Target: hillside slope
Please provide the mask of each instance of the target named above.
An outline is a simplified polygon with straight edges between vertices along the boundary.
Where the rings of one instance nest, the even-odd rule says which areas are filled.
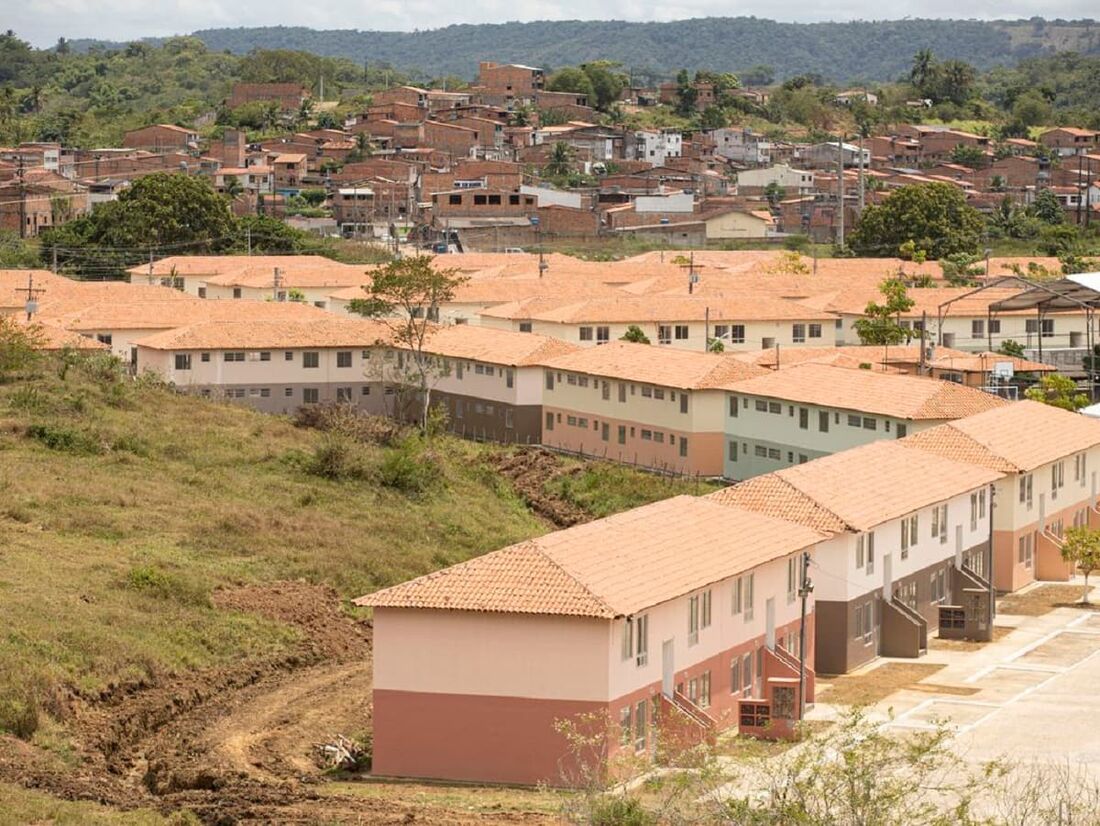
[[[270,787],[310,771],[312,745],[333,733],[369,731],[370,627],[364,617],[346,607],[348,598],[552,529],[529,509],[497,467],[502,449],[440,436],[428,447],[387,432],[373,441],[300,428],[282,418],[175,394],[167,388],[123,377],[113,359],[94,355],[64,370],[58,360],[43,363],[32,376],[0,384],[0,596],[4,622],[0,643],[0,801],[26,807],[27,819],[51,808],[46,801],[17,796],[5,783],[42,789],[60,798],[101,800],[127,809],[148,806],[163,810],[182,805],[209,816],[256,809],[259,821],[305,797],[271,798]],[[637,472],[566,463],[578,491],[572,507],[598,512],[610,502],[620,508],[694,489]],[[590,477],[608,488],[608,496],[591,499]]]
[[[463,25],[413,32],[316,30],[300,27],[263,27],[208,29],[194,33],[211,49],[245,53],[254,48],[303,50],[326,56],[345,57],[360,63],[388,63],[400,69],[418,69],[432,77],[447,73],[473,78],[479,59],[520,62],[549,68],[596,59],[612,59],[638,71],[669,75],[681,67],[736,71],[763,64],[774,68],[779,79],[813,71],[830,80],[892,80],[908,72],[913,53],[929,47],[941,58],[961,58],[981,69],[1012,64],[1026,57],[1063,49],[1096,54],[1100,49],[1100,27],[1092,21],[1000,21],[911,19],[891,21],[784,23],[751,17],[693,19],[660,23],[612,21],[542,21],[522,23]],[[74,41],[75,46],[86,47],[88,42]]]

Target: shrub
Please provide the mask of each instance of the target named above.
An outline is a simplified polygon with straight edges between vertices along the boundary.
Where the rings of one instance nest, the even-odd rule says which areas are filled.
[[[89,455],[101,453],[103,448],[99,439],[85,432],[59,425],[35,424],[27,428],[27,436],[36,440],[51,450],[78,455]]]
[[[433,487],[441,480],[442,476],[437,455],[425,448],[422,441],[411,435],[396,447],[389,450],[379,469],[380,479],[383,485],[414,495],[424,493]]]
[[[356,443],[346,434],[335,432],[326,432],[322,436],[313,453],[306,463],[306,471],[313,475],[336,481],[365,477],[365,468]]]
[[[26,674],[17,667],[0,669],[0,731],[4,731],[24,740],[30,739],[38,729],[40,712],[36,687]]]
[[[209,604],[209,598],[205,588],[197,582],[150,565],[140,565],[130,569],[125,578],[125,586],[130,590],[160,599],[168,600],[187,605],[202,606]]]
[[[648,826],[657,822],[653,814],[646,810],[641,801],[636,798],[610,794],[598,797],[592,800],[589,815],[591,826]]]

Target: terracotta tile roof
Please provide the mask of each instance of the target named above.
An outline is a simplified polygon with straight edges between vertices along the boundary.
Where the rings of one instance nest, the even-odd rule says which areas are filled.
[[[987,468],[967,464],[907,447],[896,441],[879,441],[787,468],[773,474],[857,531],[865,531],[885,522],[974,489],[1000,478],[1001,473]],[[790,509],[788,518],[799,512]]]
[[[355,600],[356,604],[369,606],[574,615],[607,618],[636,613],[812,546],[826,537],[810,528],[732,506],[688,496],[679,496],[596,521],[549,534]]]
[[[1008,404],[997,396],[956,383],[923,377],[892,374],[808,362],[758,377],[723,385],[726,389],[737,393],[915,420],[955,419]]]
[[[1100,421],[1028,399],[936,427],[901,440],[900,444],[943,455],[951,455],[955,450],[961,458],[989,467],[1026,472],[1045,464],[1100,444]]]
[[[229,320],[201,322],[149,335],[134,341],[134,345],[158,350],[249,349],[286,349],[306,347],[366,347],[388,339],[390,334],[390,329],[379,321],[345,319],[330,316],[312,320]]]
[[[805,525],[824,534],[833,534],[848,531],[848,524],[790,484],[774,474],[765,474],[709,494],[706,498],[727,505],[735,506],[792,522]]]
[[[784,369],[808,362],[854,366],[869,364],[878,369],[885,365],[907,365],[918,364],[920,360],[920,344],[892,345],[888,347],[859,345],[836,347],[794,347],[784,348],[777,354],[775,348],[735,353],[734,357],[747,362],[774,369],[778,358],[779,368]],[[948,357],[964,357],[968,355],[964,352],[937,346],[934,353]]]
[[[503,305],[485,310],[482,315],[501,318],[533,320],[561,323],[604,322],[656,322],[701,321],[708,317],[713,322],[768,320],[831,320],[833,315],[792,301],[767,297],[705,297],[668,296],[657,302],[648,296],[624,296],[620,297],[587,299],[579,302],[565,297],[553,299],[536,299]]]
[[[578,346],[562,340],[530,333],[523,333],[471,325],[448,325],[440,328],[429,336],[424,350],[443,356],[511,366],[526,366],[543,364],[551,359],[580,350]]]
[[[580,348],[571,353],[546,360],[543,364],[552,369],[684,389],[703,389],[724,386],[728,383],[765,375],[767,371],[727,355],[698,352],[620,341],[615,341],[601,346]]]
[[[133,329],[163,330],[202,322],[223,321],[303,320],[332,318],[331,314],[311,305],[295,302],[271,302],[242,300],[208,301],[189,297],[185,300],[133,301],[128,303],[100,302],[72,312],[68,305],[56,308],[52,305],[45,306],[39,316],[44,320],[72,331],[85,332]]]
[[[36,349],[46,351],[55,351],[67,348],[79,350],[105,350],[109,349],[106,345],[93,338],[81,335],[52,325],[35,322],[27,323],[20,318],[18,323],[29,328],[35,336],[37,341]]]
[[[989,351],[978,353],[943,353],[943,348],[936,348],[935,356],[928,364],[936,369],[986,373],[992,371],[996,364],[1006,362],[1011,363],[1015,372],[1052,372],[1056,370],[1054,366],[1039,362]]]

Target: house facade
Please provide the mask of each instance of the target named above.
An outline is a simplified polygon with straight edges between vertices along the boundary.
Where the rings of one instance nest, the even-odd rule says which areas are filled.
[[[613,732],[601,745],[599,757],[652,754],[658,740],[677,720],[706,732],[737,725],[736,702],[745,697],[775,697],[775,682],[797,676],[797,658],[786,646],[797,646],[800,604],[796,596],[800,560],[823,536],[810,528],[702,499],[681,496],[525,542],[355,600],[374,609],[374,772],[380,775],[488,782],[570,784],[576,765],[560,723]],[[813,697],[813,665],[810,656],[806,697]]]

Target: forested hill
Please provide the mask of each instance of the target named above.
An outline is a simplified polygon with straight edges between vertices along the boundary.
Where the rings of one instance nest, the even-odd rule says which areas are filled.
[[[734,72],[761,65],[772,67],[778,79],[811,72],[833,81],[892,80],[908,72],[913,53],[926,47],[942,58],[961,58],[980,69],[1016,63],[1021,58],[1058,51],[1100,53],[1100,25],[1093,21],[1040,21],[912,20],[795,24],[748,17],[733,18],[703,18],[663,23],[632,23],[617,21],[572,21],[463,25],[411,33],[271,27],[202,30],[194,34],[213,50],[243,53],[255,48],[288,48],[363,62],[386,63],[400,69],[418,69],[430,76],[449,74],[473,78],[479,59],[520,62],[551,68],[597,59],[615,59],[645,78],[648,73],[667,75],[682,67]],[[90,45],[85,41],[72,41],[74,48]]]

